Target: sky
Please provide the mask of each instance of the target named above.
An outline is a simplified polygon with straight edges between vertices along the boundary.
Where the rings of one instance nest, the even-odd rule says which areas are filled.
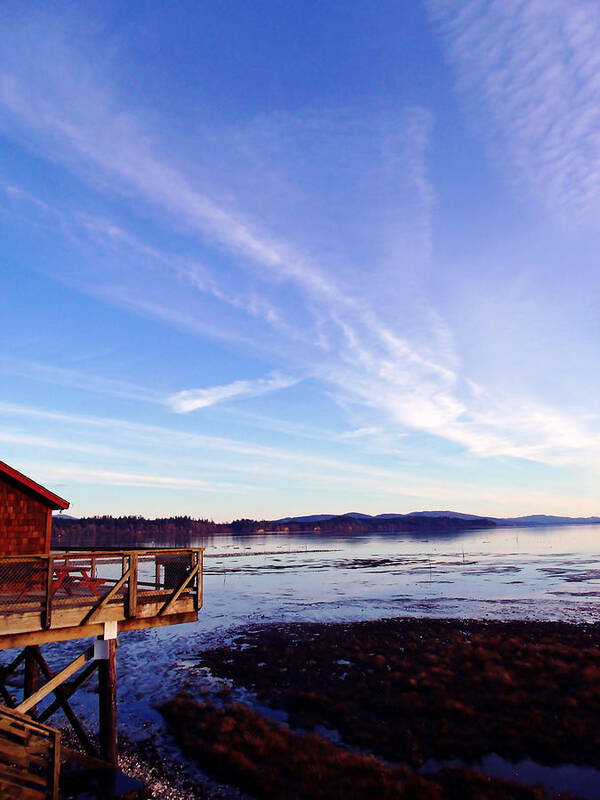
[[[219,520],[358,511],[376,513],[442,509],[502,516],[532,513],[600,514],[600,313],[600,4],[583,0],[425,0],[408,3],[362,0],[242,0],[27,3],[5,1],[0,14],[0,458],[69,500],[73,516],[98,514],[183,515]]]

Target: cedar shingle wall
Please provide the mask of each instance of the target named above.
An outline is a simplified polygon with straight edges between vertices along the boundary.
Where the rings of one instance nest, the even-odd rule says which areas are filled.
[[[36,554],[45,552],[47,514],[51,513],[49,509],[37,499],[24,492],[19,486],[8,481],[0,476],[0,555],[9,555]]]

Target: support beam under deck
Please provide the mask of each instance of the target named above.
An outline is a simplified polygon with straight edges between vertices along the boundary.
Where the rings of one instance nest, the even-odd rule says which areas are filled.
[[[108,651],[107,658],[103,658],[99,663],[98,669],[99,689],[99,723],[100,757],[117,768],[118,764],[117,719],[117,693],[116,656],[116,639],[110,639],[105,642]]]

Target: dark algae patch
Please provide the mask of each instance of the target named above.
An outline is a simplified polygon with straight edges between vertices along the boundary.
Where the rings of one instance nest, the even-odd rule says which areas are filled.
[[[475,762],[493,753],[513,763],[526,759],[548,766],[570,764],[600,768],[600,658],[598,626],[543,622],[498,622],[422,619],[392,619],[357,623],[268,625],[240,634],[230,645],[202,652],[198,664],[218,676],[255,693],[260,703],[287,714],[291,737],[318,729],[334,732],[335,742],[322,740],[322,747],[351,748],[357,753],[375,756],[382,764],[401,764],[416,772],[427,760]],[[228,749],[227,738],[221,742],[219,714],[225,714],[235,731],[245,718],[240,706],[225,711],[193,704],[202,741],[210,739],[207,726],[213,731],[214,741]],[[533,797],[538,795],[490,794],[494,781],[487,780],[485,792],[467,796],[463,787],[453,795],[450,778],[426,776],[440,787],[440,797]],[[252,762],[259,754],[238,748]],[[183,713],[186,702],[178,699],[178,713]]]
[[[361,798],[377,798],[381,800],[514,800],[544,800],[542,789],[521,787],[505,780],[492,781],[468,769],[445,769],[425,778],[404,766],[389,766],[373,756],[355,753],[334,744],[321,736],[294,732],[239,703],[221,707],[180,696],[163,705],[161,710],[183,750],[197,759],[201,766],[220,780],[232,783],[257,798],[272,798],[276,800],[320,798],[334,800],[351,800]]]
[[[427,758],[472,760],[494,752],[510,760],[527,756],[543,764],[573,763],[600,767],[600,640],[598,627],[536,622],[491,622],[421,619],[394,619],[346,624],[303,624],[265,627],[238,638],[232,646],[202,652],[200,663],[217,675],[256,692],[262,702],[288,713],[290,727],[310,730],[319,725],[338,731],[345,743],[418,768]]]

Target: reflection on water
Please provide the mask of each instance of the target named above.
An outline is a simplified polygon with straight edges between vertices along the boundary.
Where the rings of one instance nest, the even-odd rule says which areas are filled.
[[[600,595],[600,525],[533,528],[516,528],[435,535],[389,534],[364,536],[312,534],[304,535],[253,535],[242,538],[219,537],[196,544],[206,546],[205,606],[198,624],[203,630],[250,620],[335,620],[394,616],[399,614],[495,618],[561,619],[575,622],[600,620],[596,598]]]

